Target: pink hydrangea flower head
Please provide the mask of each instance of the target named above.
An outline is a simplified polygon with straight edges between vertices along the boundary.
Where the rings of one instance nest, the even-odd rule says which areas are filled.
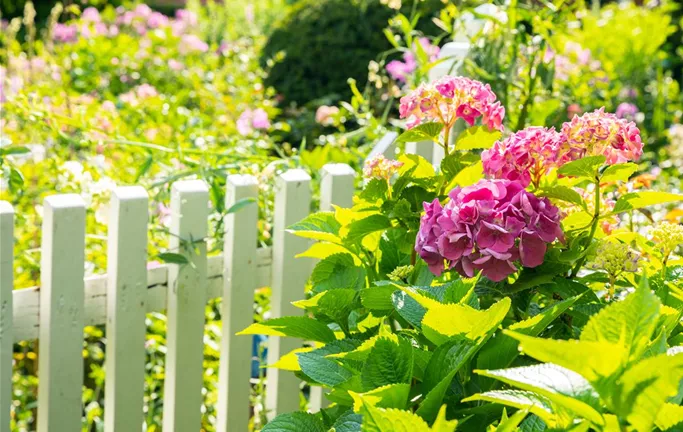
[[[84,9],[82,14],[81,17],[84,21],[87,21],[96,23],[101,21],[100,13],[99,12],[96,8],[92,7],[87,7],[89,8]]]
[[[569,146],[582,156],[605,155],[608,164],[615,164],[638,160],[642,154],[643,145],[638,127],[631,121],[619,118],[614,114],[605,112],[603,107],[594,111],[580,116],[576,116],[569,122],[563,123],[562,133],[566,136]]]
[[[435,121],[443,123],[447,127],[451,128],[457,119],[462,117],[471,127],[477,118],[482,117],[482,123],[490,129],[503,130],[502,121],[504,117],[504,109],[492,91],[489,85],[465,77],[453,76],[444,76],[432,84],[422,84],[411,93],[401,98],[399,110],[401,118],[408,118],[408,129],[421,123]]]
[[[252,134],[255,129],[268,129],[271,125],[267,112],[261,108],[254,109],[256,110],[247,109],[241,114],[236,123],[237,130],[241,135],[246,136]]]
[[[147,19],[147,26],[151,28],[158,28],[166,26],[170,23],[168,17],[158,12],[153,12]]]
[[[321,105],[316,111],[315,118],[316,122],[324,126],[331,126],[334,122],[334,116],[338,115],[340,111],[338,107],[334,106]]]
[[[397,60],[393,60],[386,65],[387,73],[395,80],[404,83],[407,81],[407,76],[414,72],[418,65],[417,64],[415,53],[413,52],[418,49],[414,43],[413,50],[404,52],[403,57],[403,61]],[[431,44],[428,38],[424,37],[418,39],[419,44],[426,54],[430,63],[436,61],[440,52],[440,48],[436,45]]]
[[[53,32],[52,34],[54,42],[67,43],[72,43],[76,41],[78,36],[78,29],[76,25],[69,25],[60,23],[56,23],[53,28]]]
[[[560,225],[560,211],[546,198],[540,198],[525,190],[523,183],[507,180],[482,180],[476,184],[463,188],[456,188],[449,193],[450,201],[443,207],[436,198],[431,204],[424,203],[425,210],[416,239],[415,250],[425,261],[433,273],[440,275],[445,268],[453,268],[463,276],[473,277],[478,270],[492,281],[500,281],[517,271],[517,262],[525,267],[536,267],[543,263],[547,245],[564,237]]]
[[[371,179],[379,179],[388,180],[395,175],[404,164],[405,163],[394,160],[386,159],[381,153],[366,160],[363,170],[364,177]]]
[[[538,187],[541,177],[554,168],[558,168],[564,164],[575,159],[579,154],[570,148],[562,134],[551,128],[538,127],[534,126],[519,131],[502,140],[497,141],[491,148],[483,151],[481,156],[485,174],[491,178],[512,180],[521,182],[525,187],[532,183]]]

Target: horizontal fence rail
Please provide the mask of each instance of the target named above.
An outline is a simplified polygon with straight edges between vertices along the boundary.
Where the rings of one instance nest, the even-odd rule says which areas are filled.
[[[172,184],[170,250],[183,255],[190,264],[147,264],[148,197],[143,187],[119,187],[112,193],[109,218],[107,274],[84,277],[85,204],[79,195],[56,195],[45,198],[41,260],[41,286],[13,291],[13,207],[0,200],[0,432],[9,432],[13,342],[38,339],[40,348],[38,410],[38,432],[80,431],[82,411],[83,357],[83,327],[106,324],[105,432],[141,430],[143,419],[145,313],[167,311],[167,343],[163,431],[186,432],[200,429],[204,320],[204,308],[209,299],[222,298],[223,329],[218,387],[217,431],[245,431],[249,422],[249,393],[252,350],[250,338],[234,334],[251,323],[255,288],[271,286],[271,313],[273,317],[302,313],[290,303],[303,297],[312,262],[294,258],[308,247],[311,241],[285,233],[287,227],[311,213],[311,177],[303,170],[289,170],[276,178],[272,247],[257,248],[258,206],[254,203],[226,216],[223,254],[207,256],[205,239],[208,225],[208,186],[201,180],[180,181]],[[356,173],[346,164],[328,164],[321,169],[320,210],[331,211],[334,205],[351,207]],[[300,381],[292,374],[269,368],[266,374],[266,407],[269,416],[298,409]],[[229,175],[226,184],[226,209],[241,200],[259,198],[256,178],[246,175]],[[301,345],[290,338],[269,337],[268,364],[274,363],[280,356]],[[373,153],[395,158],[395,133],[391,132],[379,141]],[[409,143],[405,150],[433,160],[433,143]],[[326,406],[320,388],[313,388],[309,399],[312,411]]]

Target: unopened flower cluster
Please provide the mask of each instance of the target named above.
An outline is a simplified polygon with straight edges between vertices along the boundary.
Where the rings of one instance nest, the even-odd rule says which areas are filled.
[[[597,247],[586,266],[592,269],[605,271],[609,276],[615,278],[624,272],[635,272],[637,269],[637,263],[640,256],[628,246],[630,245],[621,242],[601,241]]]
[[[643,145],[639,130],[633,122],[620,118],[613,114],[607,113],[602,108],[593,112],[574,117],[570,122],[564,123],[560,132],[542,127],[529,127],[495,143],[493,147],[481,153],[484,171],[489,177],[521,181],[526,187],[531,183],[538,187],[541,177],[552,169],[556,169],[569,162],[588,156],[605,155],[607,164],[614,164],[637,160],[641,157]]]
[[[395,175],[404,164],[401,162],[394,160],[386,159],[383,155],[379,154],[367,160],[364,165],[363,172],[364,177],[371,179],[378,179],[389,180]]]
[[[678,246],[683,245],[683,225],[666,222],[661,222],[657,227],[652,230],[652,235],[653,239],[666,256],[667,256],[676,250]]]
[[[481,269],[483,275],[493,281],[500,281],[517,271],[516,263],[529,267],[536,267],[543,263],[547,245],[563,237],[560,225],[560,211],[546,198],[540,198],[526,191],[520,182],[505,180],[482,180],[475,185],[463,188],[456,188],[449,193],[450,201],[443,207],[437,198],[431,203],[424,203],[425,213],[422,218],[419,232],[417,236],[415,250],[425,261],[434,274],[439,275],[447,268],[453,268],[463,276],[472,277]]]
[[[504,108],[500,103],[488,84],[484,84],[478,81],[463,77],[455,76],[444,76],[433,83],[420,85],[416,90],[400,99],[400,117],[408,120],[407,127],[411,128],[423,122],[441,122],[446,128],[451,128],[459,117],[472,126],[477,118],[481,118],[481,122],[490,129],[503,130],[502,122],[505,114]]]

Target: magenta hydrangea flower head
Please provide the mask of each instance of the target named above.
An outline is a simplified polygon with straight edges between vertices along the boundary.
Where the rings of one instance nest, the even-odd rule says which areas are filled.
[[[619,118],[614,114],[605,112],[603,107],[594,111],[580,116],[576,116],[569,122],[563,123],[562,132],[566,137],[571,148],[580,152],[580,157],[586,156],[605,155],[607,164],[615,164],[638,160],[642,154],[643,145],[639,130],[634,122]]]
[[[481,156],[485,175],[492,178],[512,180],[521,182],[525,187],[532,183],[538,188],[541,177],[546,174],[553,168],[557,168],[579,156],[578,152],[571,149],[563,135],[552,128],[537,127],[533,126],[519,131],[502,140],[497,141],[491,148],[483,151]]]
[[[449,193],[450,201],[443,207],[436,198],[432,203],[424,203],[425,213],[422,217],[415,248],[434,274],[440,275],[445,268],[453,268],[463,276],[472,277],[480,270],[490,280],[498,282],[517,271],[516,262],[526,267],[536,267],[543,263],[547,245],[564,237],[560,225],[560,211],[546,198],[540,198],[525,190],[522,182],[506,180],[481,180],[477,184],[463,188],[455,188]]]
[[[477,118],[482,117],[482,123],[490,129],[503,130],[502,121],[504,117],[505,111],[488,84],[484,84],[478,81],[463,77],[455,76],[445,76],[431,84],[422,84],[411,93],[401,98],[400,103],[400,117],[408,119],[408,129],[421,123],[433,121],[440,122],[450,129],[458,118],[463,118],[471,127]]]
[[[403,162],[387,159],[381,154],[372,157],[367,160],[364,165],[363,172],[364,177],[371,179],[375,178],[378,179],[388,180],[395,175],[404,164]]]

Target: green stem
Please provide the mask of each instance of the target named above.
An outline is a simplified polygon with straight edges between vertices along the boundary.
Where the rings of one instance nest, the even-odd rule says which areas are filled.
[[[599,223],[600,215],[600,182],[599,178],[596,178],[595,187],[595,208],[590,231],[586,247],[590,246],[597,230],[597,227]],[[573,269],[571,275],[572,278],[575,277],[578,272],[585,262],[587,258],[586,253],[577,263]]]
[[[669,258],[670,252],[667,251],[664,255],[662,262],[661,277],[662,281],[665,281],[666,279],[666,273],[667,263]]]

